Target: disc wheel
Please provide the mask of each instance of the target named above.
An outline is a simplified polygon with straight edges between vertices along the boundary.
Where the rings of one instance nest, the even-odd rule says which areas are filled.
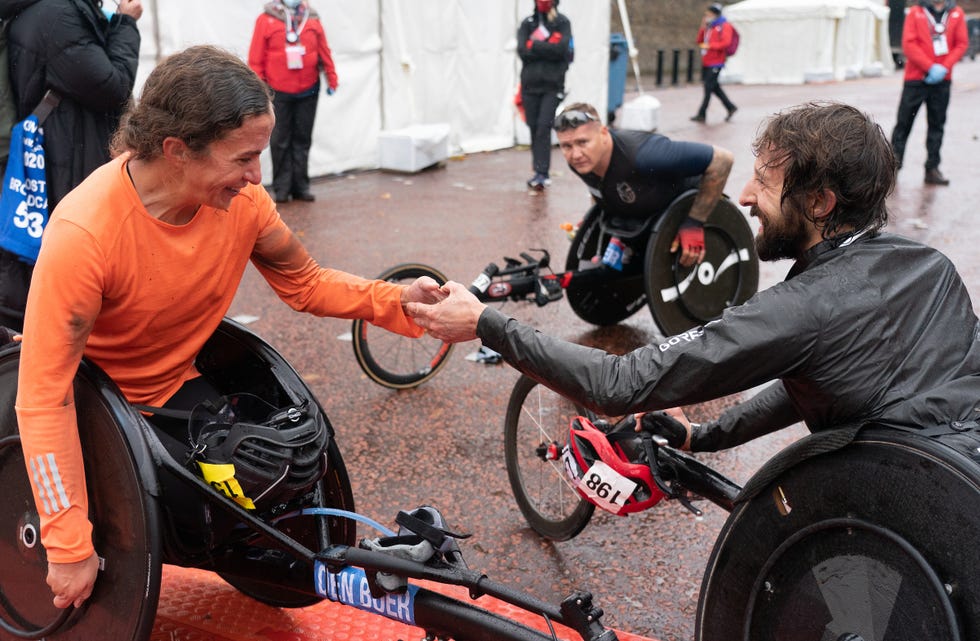
[[[759,270],[753,235],[742,213],[727,197],[719,200],[704,226],[705,244],[705,258],[701,263],[686,268],[679,264],[680,252],[670,252],[671,245],[695,198],[696,192],[691,190],[673,202],[649,239],[646,254],[646,299],[655,321],[665,336],[671,336],[719,318],[727,307],[743,303],[756,293],[758,286]]]
[[[45,638],[69,641],[103,639],[142,641],[149,638],[157,608],[162,570],[157,506],[147,491],[131,448],[102,389],[87,376],[78,375],[75,382],[75,401],[84,458],[95,549],[104,560],[92,594],[82,609],[71,614],[64,626]],[[7,352],[0,358],[0,440],[6,445],[0,449],[0,486],[5,490],[0,506],[0,619],[19,633],[45,627],[65,612],[53,606],[51,589],[46,585],[47,559],[39,538],[39,520],[26,470],[23,452],[20,446],[14,404],[16,398],[19,351]],[[15,639],[19,636],[0,631],[0,640]],[[81,371],[88,371],[84,362]]]
[[[261,539],[237,546],[230,564],[234,569],[217,572],[220,577],[247,596],[274,607],[297,608],[308,606],[323,600],[311,591],[313,568],[305,559],[296,559],[289,554],[276,549],[263,547]],[[314,552],[320,551],[328,544],[355,545],[356,531],[352,521],[340,517],[326,516],[297,515],[277,522],[277,529]],[[331,441],[328,451],[328,473],[318,484],[313,500],[308,507],[325,507],[354,512],[354,505],[350,483],[345,466],[335,442]],[[297,572],[297,567],[308,567],[306,572]]]
[[[582,498],[572,486],[564,468],[561,452],[567,441],[571,419],[578,415],[590,416],[588,411],[523,375],[514,386],[508,403],[504,428],[505,462],[510,484],[519,508],[530,526],[541,536],[557,541],[569,540],[582,531],[592,516],[595,506]]]
[[[980,638],[980,579],[976,572],[976,550],[967,542],[980,540],[980,471],[976,462],[933,439],[885,429],[863,431],[848,447],[795,464],[757,496],[738,505],[725,524],[710,556],[701,588],[695,638],[706,641],[797,641],[917,641],[925,638],[952,641]]]
[[[435,376],[447,362],[454,346],[425,335],[419,338],[411,338],[381,329],[363,320],[353,320],[352,329],[353,347],[357,363],[369,378],[380,385],[393,389],[405,389],[417,387]],[[442,286],[447,279],[441,272],[429,266],[418,263],[397,264],[381,274],[377,278],[393,283],[406,285],[422,276],[429,276]]]
[[[600,326],[613,325],[633,315],[646,301],[642,260],[634,260],[623,267],[625,271],[619,272],[592,260],[601,255],[610,237],[602,233],[600,221],[602,209],[596,204],[587,213],[570,246],[565,265],[566,271],[605,270],[609,278],[600,284],[589,282],[576,284],[574,277],[566,289],[565,294],[574,313],[588,323]]]

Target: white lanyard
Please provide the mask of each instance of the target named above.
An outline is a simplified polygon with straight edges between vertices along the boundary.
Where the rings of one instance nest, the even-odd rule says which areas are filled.
[[[293,44],[299,41],[299,37],[303,30],[309,16],[309,11],[305,12],[302,21],[294,31],[292,21],[292,11],[285,7],[286,39],[288,43]]]
[[[931,11],[927,8],[925,8],[925,13],[930,23],[931,29],[933,36],[945,34],[949,14],[948,10],[943,12],[940,23],[937,23]]]

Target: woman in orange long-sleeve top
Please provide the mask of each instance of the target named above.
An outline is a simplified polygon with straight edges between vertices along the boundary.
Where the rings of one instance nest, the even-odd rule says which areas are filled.
[[[259,155],[269,141],[274,121],[269,89],[240,59],[218,48],[203,46],[190,48],[163,61],[148,77],[140,101],[125,115],[113,142],[117,157],[96,171],[60,203],[46,229],[27,305],[16,405],[21,441],[41,523],[41,537],[48,559],[48,580],[57,607],[80,604],[91,594],[97,571],[72,386],[82,356],[102,367],[131,402],[166,407],[176,393],[200,383],[194,358],[226,314],[249,260],[290,307],[320,316],[365,319],[392,331],[416,337],[423,332],[402,311],[408,301],[435,301],[439,296],[436,282],[424,277],[405,287],[363,278],[319,266],[282,221],[269,194],[262,188]]]

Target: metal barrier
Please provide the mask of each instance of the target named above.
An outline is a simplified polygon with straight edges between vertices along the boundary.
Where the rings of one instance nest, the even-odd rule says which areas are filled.
[[[656,55],[656,66],[655,70],[656,86],[663,87],[665,75],[669,74],[671,87],[679,85],[682,75],[687,85],[700,80],[695,78],[695,71],[699,70],[700,66],[696,49],[691,48],[686,50],[676,49],[669,50],[670,62],[668,67],[666,61],[668,50],[658,49]],[[682,53],[686,59],[686,65],[681,65]]]

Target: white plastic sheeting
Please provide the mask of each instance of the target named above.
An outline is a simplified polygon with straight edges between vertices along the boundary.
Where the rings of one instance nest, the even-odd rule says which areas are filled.
[[[513,100],[521,66],[516,54],[516,31],[520,21],[533,10],[533,0],[311,0],[325,27],[339,78],[339,89],[333,97],[320,96],[310,160],[311,176],[379,166],[379,132],[420,124],[449,123],[451,153],[467,153],[505,148],[527,138],[526,128],[516,115]],[[159,58],[194,44],[215,44],[246,58],[254,22],[265,3],[260,0],[144,0],[144,14],[138,24],[143,38],[137,90]],[[604,0],[561,0],[560,10],[571,19],[576,55],[565,82],[569,100],[590,102],[602,113],[606,112],[609,44],[610,4]],[[264,155],[264,178],[268,179],[271,166]]]
[[[893,69],[888,33],[888,7],[878,0],[746,0],[726,7],[724,14],[741,33],[739,52],[728,61],[722,79],[750,84],[797,84],[806,82],[843,80],[864,75],[879,75]]]

